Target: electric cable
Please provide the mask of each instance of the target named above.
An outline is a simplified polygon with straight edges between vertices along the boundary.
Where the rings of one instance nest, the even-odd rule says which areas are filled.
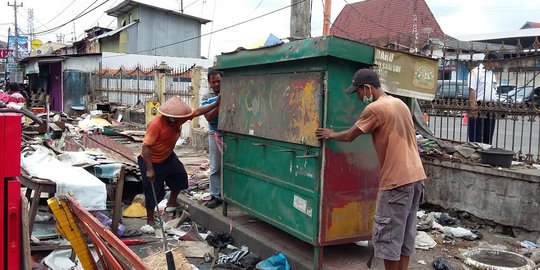
[[[88,9],[94,5],[98,0],[96,0],[78,15],[76,16],[72,19],[67,22],[53,28],[38,32],[34,33],[37,37],[37,35],[42,35],[50,33],[55,31],[72,22],[78,19],[95,10],[103,5],[110,0],[105,0],[104,2],[93,8],[89,10]]]

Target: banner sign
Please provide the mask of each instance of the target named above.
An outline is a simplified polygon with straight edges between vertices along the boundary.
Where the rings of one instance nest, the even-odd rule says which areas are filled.
[[[19,57],[15,56],[17,58],[24,58],[28,57],[30,52],[29,39],[27,36],[18,36],[18,56]],[[16,40],[15,36],[9,36],[8,41],[8,45],[13,51],[15,47],[15,40]]]
[[[0,49],[0,59],[3,59],[8,57],[9,52],[13,51],[12,50],[4,49]]]
[[[438,69],[438,61],[434,59],[426,58],[400,52],[378,48],[375,48],[374,64],[378,66],[376,70],[379,75],[382,88],[389,93],[397,95],[427,100],[433,100],[435,97]]]

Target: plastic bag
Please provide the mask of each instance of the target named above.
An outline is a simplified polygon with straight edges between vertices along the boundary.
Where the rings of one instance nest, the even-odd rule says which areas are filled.
[[[271,257],[265,260],[260,262],[256,265],[256,269],[261,270],[290,270],[291,268],[289,263],[287,259],[283,253],[278,253],[278,254]]]

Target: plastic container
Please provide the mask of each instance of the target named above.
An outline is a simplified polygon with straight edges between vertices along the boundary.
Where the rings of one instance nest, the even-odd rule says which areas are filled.
[[[507,168],[511,166],[512,160],[515,153],[514,152],[502,149],[494,148],[490,148],[492,149],[478,151],[480,152],[481,159],[481,163],[492,165],[492,166],[505,167]]]
[[[112,225],[112,219],[111,219],[106,215],[100,212],[96,212],[96,217],[102,224],[110,229]],[[126,229],[124,224],[119,223],[117,232],[118,236],[122,236],[125,232]]]

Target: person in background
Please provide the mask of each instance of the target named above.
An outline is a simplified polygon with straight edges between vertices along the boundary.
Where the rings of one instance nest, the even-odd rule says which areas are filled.
[[[175,145],[181,134],[182,124],[196,117],[204,114],[219,106],[220,100],[219,96],[213,104],[192,110],[179,96],[175,96],[164,103],[158,109],[160,115],[151,120],[147,127],[146,134],[143,141],[142,152],[138,159],[138,163],[143,179],[143,186],[145,198],[145,205],[147,212],[147,224],[151,225],[155,224],[154,216],[156,204],[164,198],[165,194],[165,183],[171,191],[165,210],[167,212],[174,212],[178,206],[177,197],[180,191],[188,188],[188,177],[185,168],[174,152]],[[151,185],[154,185],[156,196],[158,201],[155,202]]]
[[[218,122],[219,106],[204,115],[209,125],[209,132],[208,136],[210,163],[210,168],[209,179],[210,177],[209,192],[212,198],[205,204],[209,208],[214,208],[222,203],[221,194],[221,154],[222,134],[218,129]],[[203,96],[201,106],[203,106],[215,103],[220,92],[221,79],[222,73],[219,71],[213,69],[209,69],[207,78],[211,91]]]
[[[9,83],[8,85],[7,94],[9,94],[11,96],[11,100],[10,98],[9,103],[15,103],[19,105],[24,106],[26,103],[26,98],[22,95],[21,90],[22,90],[17,83]]]
[[[354,74],[352,84],[345,92],[349,94],[354,92],[366,106],[356,123],[347,130],[336,132],[332,129],[322,128],[317,129],[316,136],[320,139],[350,142],[362,134],[371,133],[374,146],[377,153],[380,165],[379,191],[377,197],[372,238],[375,256],[384,260],[385,270],[404,270],[408,268],[410,256],[415,253],[416,219],[418,207],[423,200],[424,190],[424,181],[426,177],[417,147],[416,132],[410,111],[406,104],[400,99],[387,95],[381,87],[378,76],[374,71],[367,69],[361,69]]]
[[[484,102],[488,104],[496,100],[497,81],[492,71],[496,66],[495,60],[499,58],[496,53],[490,52],[485,57],[486,62],[471,70],[469,77],[469,100],[471,108],[468,125],[468,136],[469,142],[478,142],[488,144],[492,144],[492,140],[496,123],[496,117],[488,112],[485,118],[481,117],[478,111],[478,107]]]

